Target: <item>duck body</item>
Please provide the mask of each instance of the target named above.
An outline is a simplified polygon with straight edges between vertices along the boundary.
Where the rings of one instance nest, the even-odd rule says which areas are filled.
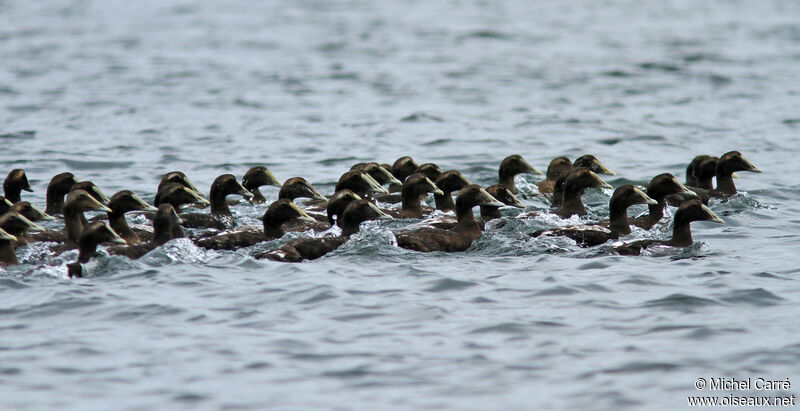
[[[426,252],[440,251],[449,252],[463,251],[467,250],[475,239],[480,238],[482,231],[472,211],[473,206],[484,205],[502,206],[503,204],[477,185],[469,185],[460,191],[456,200],[456,212],[457,224],[452,230],[425,227],[415,230],[395,234],[398,246],[415,251]]]
[[[578,215],[582,216],[587,214],[581,198],[586,188],[614,188],[602,180],[595,173],[584,167],[572,168],[564,179],[564,189],[561,203],[555,211],[555,214],[562,218],[568,218],[574,215]]]
[[[263,227],[253,226],[240,227],[213,236],[201,238],[195,241],[198,246],[210,249],[219,249],[231,250],[251,246],[263,241],[270,241],[282,237],[284,233],[283,224],[290,221],[297,220],[312,222],[316,221],[289,199],[280,199],[270,205],[262,218]]]
[[[256,166],[249,169],[242,178],[242,186],[254,195],[251,200],[254,204],[262,204],[266,202],[266,199],[259,189],[262,186],[267,185],[281,187],[281,184],[277,178],[264,166]]]
[[[22,169],[14,169],[9,172],[3,183],[5,198],[12,203],[16,203],[21,201],[21,191],[33,192],[24,170]]]
[[[78,247],[79,251],[78,260],[74,263],[68,265],[68,277],[83,277],[83,270],[82,265],[88,262],[96,253],[97,246],[102,243],[125,244],[125,240],[121,238],[104,222],[97,221],[88,224],[81,234]]]
[[[670,173],[662,173],[652,178],[646,189],[646,194],[658,203],[654,205],[648,205],[648,213],[631,221],[632,224],[643,229],[649,230],[663,218],[668,196],[673,195],[684,195],[688,197],[695,196],[695,193],[682,184]]]
[[[613,245],[613,250],[619,254],[624,255],[640,255],[642,251],[650,247],[658,246],[681,247],[687,247],[693,244],[693,240],[691,232],[690,223],[694,221],[711,221],[719,223],[723,223],[723,221],[698,199],[695,199],[684,202],[675,213],[672,237],[668,240],[647,239]]]
[[[616,189],[609,203],[610,219],[607,225],[578,225],[534,232],[530,235],[536,237],[541,235],[552,236],[565,236],[575,241],[579,246],[586,247],[595,246],[631,233],[627,211],[630,206],[636,204],[642,204],[657,205],[657,201],[651,198],[641,190],[631,185],[623,185]]]
[[[516,175],[524,173],[533,174],[543,174],[542,172],[536,169],[525,160],[522,156],[515,154],[516,155],[511,155],[503,159],[499,167],[498,172],[499,184],[503,185],[513,193],[516,194],[517,192],[515,185],[514,178]]]
[[[234,223],[232,214],[226,200],[227,195],[240,195],[247,198],[252,197],[251,193],[235,180],[237,179],[231,174],[223,174],[215,179],[211,186],[209,197],[210,207],[210,214],[200,213],[182,214],[183,226],[189,228],[214,228],[220,230],[231,227]]]
[[[109,254],[125,256],[132,259],[138,259],[154,249],[173,239],[185,237],[185,233],[181,227],[182,219],[177,213],[174,207],[167,203],[162,203],[157,209],[153,223],[153,238],[146,242],[140,242],[126,246],[116,247],[112,247],[108,249]]]
[[[402,197],[402,208],[399,210],[381,210],[395,218],[413,218],[420,219],[428,212],[422,206],[422,202],[428,193],[444,194],[431,180],[421,173],[416,173],[406,178],[403,184]]]
[[[62,213],[65,203],[65,197],[74,185],[80,181],[70,172],[64,172],[52,177],[48,185],[46,193],[46,204],[45,213],[49,215],[58,215]]]
[[[348,241],[351,235],[357,233],[362,222],[374,219],[391,219],[392,217],[384,213],[368,200],[352,200],[347,206],[342,214],[342,234],[338,237],[310,238],[297,239],[290,241],[274,251],[256,254],[254,258],[286,262],[300,262],[306,260],[313,260],[321,257],[330,252],[335,250]]]

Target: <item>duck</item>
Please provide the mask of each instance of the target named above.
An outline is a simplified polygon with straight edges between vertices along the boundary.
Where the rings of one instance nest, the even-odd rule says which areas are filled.
[[[481,205],[486,205],[500,207],[504,205],[477,184],[472,184],[460,190],[456,199],[456,207],[457,225],[450,230],[426,227],[395,234],[398,246],[415,251],[426,252],[440,251],[449,252],[465,251],[470,247],[473,241],[479,238],[482,234],[480,227],[474,216],[472,208]]]
[[[245,226],[223,232],[216,235],[198,239],[194,242],[199,246],[209,249],[224,250],[232,250],[254,245],[260,242],[274,240],[280,238],[285,234],[285,230],[282,228],[283,224],[295,220],[311,222],[317,221],[289,199],[280,199],[270,204],[262,218],[263,227],[255,226]]]
[[[553,159],[549,164],[545,174],[546,178],[544,180],[537,182],[537,188],[541,194],[547,194],[553,192],[556,180],[561,174],[569,170],[573,167],[571,162],[566,156],[561,156]]]
[[[437,186],[442,193],[443,194],[434,194],[436,209],[444,212],[451,211],[455,211],[455,205],[451,193],[456,192],[467,186],[473,184],[457,170],[449,170],[439,174],[439,176],[435,179],[430,179],[435,181],[436,188]]]
[[[350,201],[342,214],[342,231],[339,237],[306,238],[291,240],[276,250],[255,254],[255,259],[268,259],[283,262],[300,262],[306,260],[313,260],[321,257],[330,252],[334,251],[349,240],[350,236],[358,232],[361,223],[368,220],[381,219],[393,219],[366,199]]]
[[[204,193],[198,189],[195,185],[183,172],[179,171],[174,171],[164,174],[161,179],[158,186],[157,191],[161,191],[161,187],[169,183],[176,183],[182,185],[195,192],[199,197],[204,197]]]
[[[29,231],[40,231],[44,229],[37,225],[18,213],[11,211],[0,217],[0,266],[15,265],[19,263],[15,253],[15,245],[22,243],[19,237]]]
[[[524,208],[524,206],[514,194],[504,186],[499,184],[495,184],[486,188],[486,191],[506,206],[518,208]],[[477,220],[482,231],[484,231],[486,223],[492,220],[499,219],[503,217],[500,211],[501,206],[484,205],[479,206],[480,216]],[[444,229],[453,229],[457,224],[457,219],[449,215],[443,215],[432,220],[424,221],[421,225]]]
[[[108,254],[125,256],[131,259],[136,259],[140,258],[149,252],[173,239],[185,237],[185,233],[181,225],[183,222],[174,207],[168,203],[162,203],[157,209],[153,222],[153,236],[149,241],[132,244],[125,246],[111,247],[106,250],[110,253]]]
[[[525,173],[532,174],[544,174],[532,166],[520,155],[515,154],[503,159],[498,170],[499,179],[499,183],[509,189],[512,193],[516,194],[517,192],[514,181],[514,177],[519,174]]]
[[[693,187],[702,188],[708,190],[714,189],[712,180],[716,173],[716,166],[719,160],[718,157],[707,155],[698,155],[690,162],[686,169],[686,174],[685,185]]]
[[[359,170],[367,173],[377,182],[382,185],[388,184],[393,185],[403,183],[395,177],[392,173],[377,162],[369,162],[367,163],[358,163],[352,166],[350,170]]]
[[[171,205],[179,212],[182,205],[197,203],[204,205],[210,205],[209,201],[203,198],[196,192],[183,184],[172,182],[161,185],[155,196],[153,204],[157,207],[162,204],[166,203]],[[151,220],[153,216],[148,216]]]
[[[400,183],[390,184],[389,191],[393,193],[402,191],[402,183],[407,177],[416,172],[419,166],[410,156],[402,156],[395,161],[391,167],[391,172]]]
[[[718,223],[725,223],[709,207],[705,205],[698,199],[692,199],[687,201],[680,205],[674,216],[673,234],[669,240],[647,239],[624,243],[614,244],[612,247],[615,252],[622,255],[640,255],[642,250],[657,246],[682,247],[687,247],[693,244],[690,223],[694,221],[710,221]]]
[[[574,215],[578,215],[582,216],[587,214],[581,198],[582,195],[586,188],[606,188],[613,189],[613,187],[604,181],[595,173],[584,167],[579,167],[569,171],[564,183],[563,199],[559,207],[555,209],[555,214],[562,218],[568,218]]]
[[[738,151],[731,151],[722,155],[717,162],[715,157],[710,157],[702,160],[695,168],[695,173],[702,173],[696,177],[697,183],[709,187],[710,183],[709,170],[716,161],[715,173],[716,177],[716,188],[711,190],[690,186],[689,187],[705,205],[712,198],[726,198],[737,194],[738,192],[733,180],[735,172],[742,171],[761,173],[762,171],[752,163],[744,157],[742,153]],[[679,206],[682,202],[687,200],[687,196],[683,195],[672,195],[667,198],[669,205]]]
[[[233,216],[225,198],[229,195],[240,195],[246,198],[252,197],[252,194],[240,184],[232,174],[224,174],[217,177],[212,183],[209,195],[210,209],[210,214],[196,213],[188,214],[184,212],[181,216],[183,222],[183,226],[189,228],[213,228],[221,230],[229,227],[233,225]]]
[[[336,192],[329,200],[327,204],[326,211],[329,225],[331,226],[336,225],[341,228],[342,224],[341,215],[347,206],[353,201],[363,199],[352,191],[347,189],[344,189]]]
[[[366,197],[373,192],[388,194],[388,190],[384,188],[368,174],[359,170],[352,170],[345,173],[339,178],[334,191],[337,192],[346,189],[350,190],[362,197]]]
[[[500,184],[496,184],[486,188],[486,191],[493,197],[498,200],[506,206],[518,208],[523,208],[525,207],[514,194],[506,187]],[[501,207],[494,205],[481,205],[479,208],[481,218],[479,222],[483,224],[494,219],[502,218],[502,214],[499,212]]]
[[[46,192],[46,204],[45,213],[49,215],[58,215],[62,214],[65,203],[64,201],[65,197],[70,190],[79,181],[71,172],[65,172],[56,175],[50,179]]]
[[[410,218],[421,219],[425,213],[421,203],[428,193],[433,193],[439,195],[445,195],[431,180],[421,173],[416,173],[407,177],[403,183],[402,198],[402,208],[399,210],[381,210],[395,218]]]
[[[65,206],[63,210],[65,230],[48,230],[25,237],[24,240],[28,242],[41,241],[65,243],[65,248],[73,248],[79,245],[80,234],[87,223],[84,223],[85,219],[83,213],[87,211],[99,211],[110,212],[113,210],[102,204],[88,192],[84,190],[72,190],[67,196]]]
[[[86,192],[94,198],[100,203],[106,206],[110,200],[100,189],[97,185],[90,181],[81,181],[76,183],[70,188],[70,192],[73,191],[77,191],[81,190]]]
[[[119,236],[125,240],[128,245],[139,244],[142,240],[142,236],[131,228],[126,221],[125,214],[134,211],[146,211],[157,212],[156,208],[148,204],[137,195],[129,190],[123,190],[114,194],[108,202],[108,206],[111,211],[107,213],[110,226]]]
[[[663,218],[667,197],[674,194],[678,194],[697,197],[695,193],[679,182],[675,176],[670,173],[662,173],[652,178],[649,183],[646,189],[646,194],[656,201],[657,204],[648,205],[648,213],[632,220],[631,223],[638,227],[649,230]]]
[[[14,250],[14,244],[17,240],[17,237],[9,234],[0,227],[0,267],[4,267],[10,265],[15,265],[19,263]]]
[[[266,199],[259,189],[260,187],[265,185],[281,187],[282,183],[264,166],[256,166],[249,169],[244,175],[242,179],[242,186],[253,194],[251,200],[253,204],[262,204],[266,202]]]
[[[54,220],[54,218],[33,205],[29,202],[25,201],[20,201],[8,207],[11,203],[0,196],[0,215],[11,210],[16,211],[23,215],[31,221]]]
[[[631,185],[624,185],[616,188],[609,202],[610,219],[607,225],[578,225],[538,231],[531,233],[531,237],[546,236],[565,236],[572,239],[581,247],[588,247],[595,246],[631,233],[630,222],[627,215],[627,211],[630,206],[637,204],[659,205],[657,201],[653,199],[640,189]]]
[[[67,265],[68,269],[68,276],[71,278],[79,278],[83,277],[83,269],[82,264],[89,262],[91,258],[96,254],[97,246],[102,243],[121,244],[125,244],[125,240],[119,237],[105,222],[99,221],[95,221],[87,225],[80,236],[78,245],[79,253],[77,261]]]
[[[424,163],[417,168],[414,173],[421,173],[432,181],[436,181],[443,172],[443,170],[437,165],[433,163]]]
[[[711,196],[723,198],[732,196],[738,193],[733,180],[733,174],[738,171],[744,171],[758,173],[763,172],[743,156],[741,152],[737,151],[732,151],[724,154],[720,157],[716,170],[716,182],[717,186],[715,190],[711,191]]]
[[[9,234],[17,237],[17,244],[26,244],[26,242],[22,236],[28,231],[35,231],[39,232],[44,231],[44,229],[30,220],[20,213],[12,210],[3,214],[0,218],[0,229],[2,229]]]
[[[21,191],[33,192],[26,175],[24,169],[12,169],[5,179],[3,185],[4,193],[6,199],[13,203],[21,202]]]
[[[570,170],[583,167],[597,174],[601,174],[614,176],[617,174],[610,170],[598,159],[593,155],[587,154],[579,157],[574,161],[571,168],[562,172],[556,180],[554,184],[551,198],[552,204],[551,206],[555,208],[559,207],[563,197],[564,182],[569,174]]]

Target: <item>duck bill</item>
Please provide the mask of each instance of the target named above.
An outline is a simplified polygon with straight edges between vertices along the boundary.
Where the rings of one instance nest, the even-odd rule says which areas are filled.
[[[42,227],[31,221],[22,215],[21,214],[18,216],[26,226],[24,231],[28,231],[41,232],[46,230]]]
[[[438,188],[434,182],[427,178],[426,177],[426,181],[430,186],[430,192],[437,195],[444,195],[444,192],[440,189]]]
[[[639,196],[642,201],[640,202],[642,203],[650,205],[658,205],[658,202],[650,197],[644,192],[638,188],[634,187],[634,192]]]
[[[762,173],[762,170],[757,167],[752,163],[748,160],[742,156],[741,159],[743,161],[746,168],[746,169],[742,171],[746,171],[758,173]]]
[[[248,198],[252,198],[253,194],[252,193],[237,182],[237,186],[238,184],[237,190],[235,194],[241,195],[243,197]]]
[[[317,191],[314,187],[309,184],[307,187],[308,187],[311,198],[318,200],[323,200],[323,201],[327,200],[327,197],[326,197]]]
[[[267,182],[266,185],[270,185],[280,187],[282,186],[282,184],[269,170],[265,170],[264,174],[266,178]]]
[[[291,203],[290,207],[298,214],[297,220],[311,223],[312,222],[317,222],[314,218],[309,216],[306,212],[295,204]]]
[[[0,229],[0,240],[17,241],[17,237],[14,236],[6,232],[2,229]]]
[[[390,192],[384,188],[372,177],[365,173],[361,173],[360,175],[363,180],[367,183],[372,191],[379,193],[387,194]]]
[[[525,167],[526,168],[525,173],[539,175],[543,175],[544,173],[534,167],[526,161],[523,158],[522,162]]]
[[[518,208],[523,208],[525,207],[519,200],[516,196],[510,193],[509,192],[511,201],[507,204],[506,205]]]
[[[382,211],[376,206],[375,205],[370,203],[370,207],[377,213],[377,216],[373,219],[380,220],[387,220],[394,219],[393,217],[387,214]]]
[[[616,173],[609,169],[601,162],[597,159],[596,158],[593,160],[593,164],[599,169],[598,173],[608,175],[616,176]]]
[[[382,167],[379,167],[380,173],[385,176],[385,177],[388,181],[386,182],[389,184],[397,184],[402,185],[402,182],[399,180],[393,175],[389,171]]]
[[[710,221],[718,223],[724,223],[724,220],[723,220],[714,213],[708,206],[702,204],[702,208],[705,213],[706,213],[707,217],[707,221]]]
[[[613,189],[613,186],[612,186],[604,181],[595,173],[590,171],[590,173],[594,179],[596,184],[595,185],[596,188],[604,188]]]
[[[481,188],[480,191],[480,195],[478,201],[478,205],[484,206],[501,207],[505,206],[505,204],[499,201],[493,196],[486,191],[485,189]]]
[[[36,216],[37,219],[40,220],[48,221],[55,220],[55,218],[47,214],[43,211],[35,206],[34,207],[31,203],[30,207],[33,211]]]
[[[673,182],[678,186],[682,193],[686,194],[692,197],[697,197],[697,194],[693,191],[689,189],[681,183],[675,178],[673,176]]]
[[[96,198],[97,200],[103,204],[108,204],[110,200],[109,199],[96,185],[92,185],[92,196]]]
[[[109,213],[114,212],[110,208],[99,202],[94,197],[90,196],[88,196],[89,208],[93,210],[100,211],[108,212]]]
[[[135,193],[132,197],[137,204],[138,210],[143,211],[156,212],[158,209],[155,207],[148,204],[136,194]]]
[[[184,175],[181,179],[182,183],[188,188],[193,191],[200,196],[201,196],[205,195],[199,190],[195,184]]]
[[[22,190],[29,192],[33,192],[33,191],[28,181],[26,180],[24,183],[23,187],[22,185]]]

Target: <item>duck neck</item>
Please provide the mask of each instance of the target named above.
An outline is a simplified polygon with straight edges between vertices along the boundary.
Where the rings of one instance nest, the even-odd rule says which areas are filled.
[[[410,195],[402,195],[402,209],[406,211],[412,211],[421,214],[422,210],[421,203],[425,196],[425,194],[421,195],[416,195],[418,196]]]
[[[665,197],[661,196],[663,197],[657,198],[658,204],[654,205],[648,205],[648,219],[655,222],[660,221],[663,216],[663,212],[666,205]]]
[[[693,240],[690,227],[690,221],[684,217],[681,213],[676,213],[673,229],[673,234],[669,245],[680,247],[686,247],[693,244]]]
[[[18,264],[18,260],[15,254],[13,243],[11,240],[0,240],[0,264],[7,265],[13,265]]]
[[[499,183],[505,187],[513,193],[517,193],[515,186],[514,179],[515,174],[507,174],[500,170],[499,177]]]
[[[502,218],[502,214],[500,212],[500,208],[493,206],[480,206],[480,215],[484,221],[490,221],[490,220]]]
[[[733,195],[737,193],[737,190],[733,181],[732,172],[725,171],[719,169],[717,177],[717,191],[718,191],[726,195]]]
[[[286,233],[281,229],[280,224],[275,225],[271,223],[265,222],[263,224],[263,228],[265,236],[271,238],[276,239],[281,237]]]
[[[98,243],[94,241],[82,241],[79,245],[79,250],[78,263],[85,263],[89,261],[91,257],[95,255]]]
[[[139,236],[131,229],[126,220],[124,213],[113,211],[108,214],[109,224],[114,231],[129,244],[135,244],[140,242]]]
[[[77,243],[84,226],[83,219],[83,213],[80,211],[68,206],[64,208],[65,231],[69,240]]]
[[[587,214],[581,198],[584,190],[582,189],[575,191],[569,191],[565,190],[562,202],[559,209],[559,213],[562,217],[567,218],[572,215],[576,214],[582,216]]]
[[[343,224],[342,228],[341,237],[347,238],[352,235],[359,232],[360,222],[350,223],[349,223],[345,221]]]
[[[258,187],[253,187],[255,188],[248,188],[249,191],[253,194],[252,201],[253,204],[262,204],[266,202],[266,198],[265,197],[260,191]]]
[[[713,186],[712,177],[707,177],[709,178],[697,179],[696,182],[696,187],[706,190],[712,190]]]
[[[65,203],[64,198],[67,192],[62,192],[62,190],[58,190],[58,187],[48,187],[46,195],[46,205],[45,214],[61,214],[63,211]]]
[[[610,218],[609,229],[617,233],[622,234],[627,234],[631,233],[627,213],[627,207],[621,207],[613,203],[610,208]]]
[[[211,205],[211,213],[214,214],[228,216],[232,216],[230,209],[227,204],[226,198],[227,194],[220,189],[214,187],[211,191],[209,200]]]
[[[4,190],[5,194],[5,198],[14,204],[21,201],[21,189],[20,189],[16,187],[9,187],[8,189]]]
[[[456,209],[457,224],[453,231],[469,235],[473,240],[481,236],[481,228],[474,216],[471,205],[470,207],[461,206]]]
[[[436,209],[443,211],[455,211],[455,204],[450,193],[446,192],[444,195],[434,194],[434,198],[436,206]]]
[[[179,224],[168,221],[162,221],[158,219],[154,221],[154,233],[153,242],[156,244],[161,245],[173,239],[185,237],[185,233]]]

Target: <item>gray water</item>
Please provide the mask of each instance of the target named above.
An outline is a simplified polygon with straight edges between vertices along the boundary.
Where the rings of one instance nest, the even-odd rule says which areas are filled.
[[[467,252],[422,254],[396,248],[390,234],[411,222],[367,223],[355,240],[321,260],[291,265],[251,259],[253,252],[274,248],[298,234],[235,252],[205,251],[184,240],[174,241],[137,261],[103,255],[88,265],[88,278],[67,280],[65,264],[75,259],[75,251],[53,257],[42,244],[18,249],[21,265],[0,270],[0,409],[71,409],[230,408],[669,409],[685,407],[698,377],[791,378],[792,390],[759,394],[795,394],[800,380],[800,279],[797,146],[800,127],[800,3],[785,1],[404,1],[46,1],[0,0],[0,171],[24,167],[35,191],[22,197],[42,206],[49,177],[66,170],[97,184],[109,195],[128,188],[151,200],[161,174],[182,169],[203,189],[222,172],[240,176],[252,165],[266,165],[281,179],[302,175],[328,195],[339,175],[359,161],[392,162],[402,154],[460,171],[477,184],[493,184],[500,159],[516,152],[543,170],[554,156],[593,153],[619,175],[605,179],[613,185],[645,183],[657,173],[672,172],[682,179],[685,166],[695,155],[739,150],[765,173],[739,173],[739,195],[710,206],[727,224],[693,223],[695,244],[684,250],[662,250],[639,257],[616,257],[607,245],[585,250],[564,239],[527,239],[530,230],[602,219],[611,190],[586,194],[590,216],[563,221],[546,215],[521,221],[508,209],[502,226],[492,226]],[[528,210],[547,210],[547,202],[535,197],[537,176],[523,175],[517,181]],[[239,224],[256,223],[265,206],[234,206]],[[635,231],[630,238],[668,237],[672,226],[667,221],[652,232]]]

